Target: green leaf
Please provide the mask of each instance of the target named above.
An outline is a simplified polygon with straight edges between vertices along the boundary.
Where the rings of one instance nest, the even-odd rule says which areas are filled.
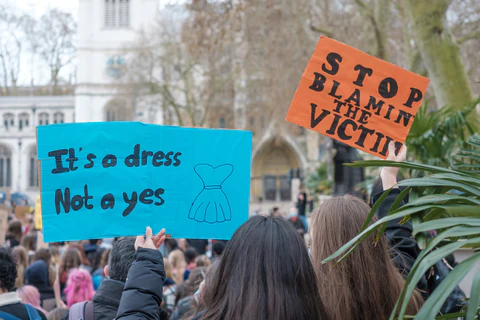
[[[477,262],[480,261],[480,253],[477,253],[458,264],[443,280],[430,296],[424,304],[417,314],[416,318],[421,319],[434,319],[437,314],[440,310],[443,304],[453,290],[464,277]]]
[[[432,172],[438,172],[462,174],[466,175],[468,174],[457,171],[440,167],[429,165],[420,164],[409,162],[399,162],[384,160],[368,160],[366,161],[356,161],[352,163],[346,164],[346,166],[355,167],[383,167],[387,166],[390,167],[397,167],[407,169],[411,169]]]
[[[476,273],[473,278],[471,291],[468,306],[466,317],[466,320],[474,320],[475,316],[478,315],[479,311],[480,293],[480,272],[476,272]]]
[[[419,224],[413,228],[413,233],[414,237],[417,233],[425,232],[431,230],[443,229],[451,227],[460,225],[467,226],[480,227],[480,219],[476,218],[458,217],[453,218],[446,218],[435,220],[424,222]]]

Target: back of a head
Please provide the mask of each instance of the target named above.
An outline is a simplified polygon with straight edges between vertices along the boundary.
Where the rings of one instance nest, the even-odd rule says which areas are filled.
[[[290,223],[282,219],[260,216],[251,218],[237,229],[225,249],[219,267],[213,280],[211,287],[205,295],[205,302],[206,312],[202,319],[259,319],[272,320],[276,319],[293,320],[308,320],[327,319],[326,314],[319,295],[314,272],[304,241]]]
[[[390,261],[387,242],[385,236],[381,236],[377,243],[374,235],[364,240],[346,259],[334,266],[334,261],[325,264],[321,262],[358,234],[370,211],[370,207],[362,200],[353,196],[347,195],[342,197],[336,197],[322,203],[315,211],[312,216],[311,235],[312,241],[311,252],[321,296],[332,319],[344,320],[365,319],[388,319],[403,285],[403,279]]]
[[[83,245],[76,243],[70,245],[70,248],[74,248],[78,250],[80,253],[82,260],[82,264],[87,265],[85,266],[90,266],[90,262],[87,257],[85,253]]]
[[[204,279],[205,272],[206,268],[204,267],[195,267],[190,273],[187,282],[187,291],[186,295],[189,296],[194,294],[198,289],[200,284]]]
[[[214,242],[212,245],[212,251],[214,256],[221,256],[225,248],[225,244],[222,242]]]
[[[11,254],[4,248],[0,246],[0,289],[5,291],[9,291],[13,290],[17,276],[17,267],[15,262]]]
[[[85,270],[81,269],[73,269],[69,274],[65,291],[67,304],[69,308],[74,304],[78,302],[89,300],[93,299],[94,293],[92,278],[89,272]]]
[[[50,287],[49,271],[49,267],[47,262],[42,259],[40,259],[33,262],[28,268],[26,272],[26,277],[27,283],[33,285],[41,290],[41,289]]]
[[[40,308],[40,294],[37,288],[33,286],[29,285],[25,285],[17,290],[17,295],[21,298],[23,303],[32,305],[36,308]]]
[[[69,248],[63,255],[61,259],[60,268],[60,273],[67,272],[67,274],[69,270],[74,268],[78,268],[81,264],[82,262],[82,258],[80,252],[75,248]]]
[[[16,220],[11,222],[10,222],[8,226],[8,235],[13,237],[18,241],[20,241],[23,235],[22,228],[22,224],[20,221]]]
[[[49,249],[45,248],[40,248],[42,249],[37,250],[34,255],[33,260],[34,261],[42,260],[46,262],[50,265],[51,259],[51,254]]]
[[[198,267],[208,267],[211,263],[210,259],[205,255],[200,255],[195,258],[195,266]]]
[[[181,250],[177,249],[170,253],[168,257],[171,264],[174,269],[178,268],[185,267],[186,261],[184,253]]]
[[[124,282],[127,280],[128,271],[134,260],[135,252],[134,244],[136,239],[132,237],[124,237],[126,238],[121,238],[114,242],[112,249],[110,253],[108,265],[108,274],[111,279]]]
[[[25,247],[27,251],[35,251],[36,247],[36,235],[34,234],[28,234],[24,236],[21,242],[22,246],[24,246]]]
[[[184,252],[186,263],[189,264],[193,262],[198,255],[198,253],[196,249],[192,247],[190,247]]]
[[[12,250],[12,254],[16,261],[17,265],[22,265],[20,266],[27,267],[28,265],[28,254],[26,250],[23,246],[17,246]]]

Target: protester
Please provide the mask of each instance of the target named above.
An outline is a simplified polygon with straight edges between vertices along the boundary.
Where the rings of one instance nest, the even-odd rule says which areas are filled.
[[[36,238],[36,234],[28,234],[24,236],[21,242],[21,245],[26,249],[28,254],[29,262],[31,262],[36,250],[36,243],[37,239]]]
[[[302,183],[299,190],[299,194],[297,198],[297,203],[298,215],[299,217],[302,221],[305,227],[305,232],[308,232],[308,225],[306,217],[306,214],[308,202],[308,196],[305,189],[304,185]]]
[[[5,244],[7,247],[14,248],[19,245],[20,245],[23,235],[22,227],[22,223],[20,221],[16,220],[11,222],[10,222],[8,226],[8,230],[5,239]]]
[[[32,306],[46,315],[47,311],[42,308],[41,305],[40,293],[36,287],[29,285],[25,285],[17,290],[17,295],[21,298],[23,303],[26,304],[32,305]]]
[[[188,278],[187,281],[182,284],[183,290],[177,290],[176,295],[176,308],[171,316],[170,320],[178,320],[190,317],[195,314],[196,306],[194,294],[199,288],[200,283],[204,280],[205,274],[205,267],[198,267],[193,269]]]
[[[81,269],[72,269],[69,274],[65,290],[67,306],[70,308],[74,303],[85,301],[90,301],[93,297],[95,293],[93,286],[92,278],[90,274],[87,270]]]
[[[45,315],[40,311],[36,310],[33,306],[23,303],[20,297],[13,291],[17,274],[17,266],[11,254],[10,255],[4,247],[0,247],[0,319],[4,318],[8,315],[16,317],[20,319],[36,319],[40,318],[46,320]]]
[[[302,237],[304,237],[305,231],[306,230],[305,226],[303,222],[298,216],[298,209],[294,207],[290,209],[289,217],[288,221],[291,223],[300,235]]]
[[[173,279],[177,285],[183,282],[184,280],[184,276],[186,269],[186,262],[184,254],[181,250],[174,250],[169,254],[168,259],[172,266],[172,271]]]
[[[22,246],[19,245],[14,247],[12,251],[12,255],[17,265],[17,277],[15,281],[15,288],[19,288],[23,286],[25,281],[26,273],[26,269],[27,269],[29,265],[28,256],[26,249]]]
[[[109,249],[99,248],[96,253],[96,257],[94,259],[92,276],[92,280],[94,285],[94,290],[97,290],[101,283],[105,277],[104,270],[105,267],[108,263],[109,255],[111,251],[111,249]]]
[[[63,293],[68,277],[68,273],[73,269],[78,268],[82,265],[82,260],[81,253],[75,248],[69,248],[64,254],[60,262],[59,274],[60,282],[60,288]]]
[[[188,242],[189,247],[195,248],[196,251],[198,255],[205,255],[208,249],[208,240],[202,239],[187,239],[187,244]]]
[[[208,267],[211,263],[210,259],[205,255],[201,255],[196,257],[194,263],[196,267]]]
[[[158,250],[165,240],[165,229],[162,229],[157,235],[153,236],[151,228],[147,227],[146,235],[137,237],[135,242],[136,258],[129,271],[127,279],[118,310],[116,319],[121,319],[125,320],[132,319],[158,319],[163,320],[169,317],[160,307],[162,300],[162,284],[165,277],[165,273],[162,254]]]
[[[220,257],[221,257],[222,254],[225,248],[225,242],[221,241],[217,241],[212,244],[212,261],[214,261]]]
[[[129,237],[123,237],[115,241],[109,256],[108,264],[104,270],[106,278],[102,281],[91,302],[85,304],[81,303],[73,305],[71,309],[72,311],[77,306],[81,307],[81,311],[86,310],[84,316],[84,320],[109,320],[114,319],[118,309],[120,301],[127,277],[129,269],[135,259],[135,238]],[[69,320],[70,312],[63,317],[63,320]],[[91,310],[93,317],[87,311]]]
[[[369,214],[370,208],[364,201],[349,195],[328,200],[322,203],[313,213],[310,233],[312,238],[311,251],[312,260],[317,274],[318,287],[321,288],[320,294],[327,310],[333,320],[375,319],[388,319],[394,307],[404,285],[404,279],[391,262],[386,237],[382,236],[376,241],[374,234],[365,240],[352,252],[348,258],[338,263],[334,260],[323,265],[322,261],[333,253],[359,233]],[[414,315],[422,305],[421,295],[415,293],[407,309],[407,314]],[[402,159],[401,154],[397,159]]]
[[[82,245],[78,243],[72,243],[74,244],[70,244],[69,250],[74,248],[78,250],[80,252],[81,258],[82,263],[80,264],[80,268],[87,270],[88,272],[92,272],[92,267],[90,262],[85,253],[83,245]]]
[[[190,271],[194,269],[195,268],[195,264],[194,262],[198,254],[197,250],[194,248],[191,247],[184,251],[184,253],[186,262],[187,265],[186,270]],[[188,279],[188,274],[187,277]]]
[[[50,300],[55,298],[54,294],[53,285],[53,278],[51,274],[50,265],[50,254],[48,249],[40,249],[35,255],[32,264],[28,268],[26,272],[26,280],[27,284],[31,285],[37,288],[40,293],[40,297],[42,306],[46,300]]]
[[[167,258],[164,258],[164,267],[166,275],[165,279],[163,282],[162,306],[162,308],[170,315],[173,311],[175,307],[176,298],[175,293],[176,289],[176,285],[173,279],[172,266]]]
[[[198,305],[196,313],[192,318],[192,320],[200,320],[202,316],[203,316],[205,312],[204,307],[205,309],[205,293],[212,289],[212,285],[216,275],[216,273],[220,264],[220,259],[216,259],[206,270],[206,274],[204,279],[200,285],[198,290],[194,295],[197,305]]]
[[[101,239],[91,239],[93,240],[88,240],[88,242],[83,244],[83,249],[86,256],[92,266],[92,268],[94,268],[93,263],[94,263],[94,259],[102,241]]]

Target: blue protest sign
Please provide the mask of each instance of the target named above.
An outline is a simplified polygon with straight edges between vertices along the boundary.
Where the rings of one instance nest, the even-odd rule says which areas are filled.
[[[38,127],[37,135],[38,145],[38,156],[41,166],[41,190],[44,236],[46,242],[68,241],[143,234],[146,226],[151,226],[155,233],[163,228],[175,238],[200,238],[229,239],[233,233],[248,217],[252,134],[246,131],[187,128],[154,125],[131,122],[107,122],[103,123],[83,123],[51,125]]]

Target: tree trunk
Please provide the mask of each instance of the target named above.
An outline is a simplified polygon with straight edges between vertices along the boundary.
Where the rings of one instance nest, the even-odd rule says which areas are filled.
[[[407,16],[412,26],[412,32],[428,72],[435,95],[437,107],[452,106],[459,108],[472,103],[472,93],[460,54],[458,46],[454,41],[446,25],[446,12],[451,1],[447,0],[417,1],[419,0],[405,0],[405,5]]]

